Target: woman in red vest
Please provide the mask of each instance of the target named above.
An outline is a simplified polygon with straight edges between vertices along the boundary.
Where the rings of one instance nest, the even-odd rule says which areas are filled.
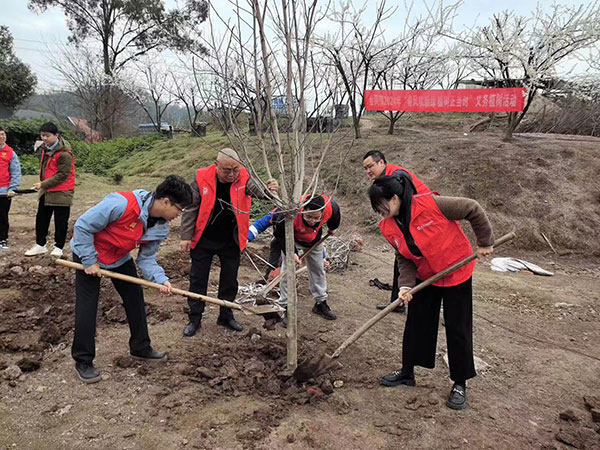
[[[469,220],[477,239],[478,258],[492,253],[494,238],[490,223],[482,207],[474,200],[455,197],[443,197],[433,193],[416,194],[413,186],[408,177],[384,176],[375,180],[368,192],[373,209],[384,217],[379,226],[382,232],[398,253],[397,260],[399,275],[400,296],[407,304],[412,298],[407,292],[416,285],[472,253],[472,247],[457,220]],[[466,408],[466,380],[476,375],[473,357],[472,328],[472,276],[475,260],[417,293],[409,307],[403,339],[402,368],[383,377],[380,383],[385,386],[415,385],[414,366],[434,368],[435,360],[440,308],[442,300],[448,350],[450,377],[454,382],[447,404],[449,408],[460,409]]]
[[[40,165],[40,182],[34,184],[34,188],[39,191],[39,199],[36,217],[36,244],[25,252],[25,256],[35,256],[47,253],[46,240],[52,215],[54,215],[55,232],[54,239],[55,244],[50,256],[61,257],[66,240],[71,206],[73,200],[75,185],[75,162],[69,143],[58,135],[58,127],[49,121],[40,127],[40,132],[43,143],[41,147],[42,155]]]

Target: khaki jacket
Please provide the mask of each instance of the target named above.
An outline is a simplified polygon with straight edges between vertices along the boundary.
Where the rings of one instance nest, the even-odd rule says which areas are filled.
[[[59,136],[57,146],[51,151],[48,150],[44,143],[40,148],[42,152],[46,152],[43,159],[40,163],[41,170],[40,174],[41,188],[38,193],[38,197],[45,195],[44,205],[49,206],[71,206],[73,201],[74,190],[46,192],[47,189],[54,187],[65,181],[68,177],[71,169],[72,157],[70,153],[66,152],[61,153],[58,160],[58,172],[53,176],[47,179],[43,179],[49,159],[57,152],[63,150],[71,150],[70,143]]]

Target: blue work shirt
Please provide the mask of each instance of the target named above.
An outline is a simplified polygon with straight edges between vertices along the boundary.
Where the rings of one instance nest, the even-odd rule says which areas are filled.
[[[8,187],[0,187],[0,194],[5,194],[10,191],[15,191],[21,183],[21,167],[19,159],[15,151],[13,149],[13,154],[9,165],[10,183]],[[5,144],[0,150],[4,149]]]
[[[265,231],[268,227],[272,225],[272,220],[273,212],[270,212],[259,219],[258,219],[249,227],[248,236],[248,241],[251,242],[257,237],[257,235]]]
[[[124,214],[127,204],[127,199],[118,193],[110,193],[102,201],[84,213],[75,223],[73,237],[70,242],[71,251],[80,258],[84,267],[89,267],[96,263],[102,268],[109,269],[120,266],[132,258],[129,253],[117,261],[111,264],[100,264],[97,259],[98,254],[94,246],[94,234],[106,228],[108,224],[117,220]],[[136,263],[146,280],[162,284],[169,280],[165,273],[163,268],[159,266],[156,260],[156,254],[160,244],[167,236],[169,232],[169,222],[164,219],[158,219],[152,227],[148,228],[149,211],[154,199],[154,194],[141,189],[133,191],[140,208],[140,214],[139,218],[143,225],[143,232]]]

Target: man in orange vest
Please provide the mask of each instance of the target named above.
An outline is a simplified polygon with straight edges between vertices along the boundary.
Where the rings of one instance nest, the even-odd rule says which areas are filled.
[[[54,239],[55,244],[50,256],[62,257],[64,245],[66,241],[70,211],[73,199],[75,186],[75,162],[69,143],[60,136],[57,126],[51,122],[47,122],[40,127],[40,133],[43,143],[40,147],[42,152],[39,177],[40,181],[34,184],[33,188],[39,191],[39,198],[36,219],[36,244],[25,252],[25,256],[35,256],[47,253],[46,240],[52,215],[54,215],[55,233]]]
[[[366,153],[363,158],[363,167],[370,180],[373,181],[383,176],[388,176],[392,175],[398,177],[405,175],[412,181],[415,190],[418,194],[430,192],[426,184],[402,166],[387,163],[383,153],[377,150],[373,150]],[[398,297],[399,290],[398,283],[398,277],[399,275],[397,262],[394,262],[393,279],[391,297],[390,303],[395,301]],[[403,313],[407,310],[404,304],[395,308],[394,312]],[[382,310],[386,308],[389,304],[379,304],[376,309]]]
[[[491,225],[483,209],[475,200],[456,197],[443,197],[433,193],[415,194],[411,180],[405,175],[398,177],[386,175],[375,180],[368,192],[373,209],[384,217],[379,225],[383,235],[397,251],[401,286],[399,296],[406,304],[413,298],[409,292],[412,287],[473,253],[470,242],[460,227],[459,220],[469,220],[477,240],[477,257],[486,256],[493,252],[494,237]],[[409,309],[403,337],[402,354],[402,368],[385,375],[379,382],[385,386],[415,386],[414,367],[434,368],[435,364],[440,310],[442,301],[448,351],[450,377],[454,382],[446,404],[451,409],[462,409],[466,407],[466,381],[476,375],[473,353],[472,322],[472,275],[476,261],[472,261],[416,293]]]
[[[6,133],[3,127],[0,125],[0,251],[9,251],[8,241],[9,223],[9,212],[12,198],[21,181],[21,169],[19,159],[16,153],[11,147],[6,144]]]
[[[87,384],[99,381],[100,377],[93,363],[95,356],[95,338],[97,307],[100,288],[100,268],[127,275],[137,277],[136,264],[147,280],[163,285],[162,293],[169,294],[171,286],[163,268],[158,265],[156,255],[161,242],[166,239],[169,231],[169,222],[179,216],[192,200],[192,192],[185,179],[171,174],[152,192],[139,189],[132,192],[118,192],[107,195],[102,201],[79,217],[74,226],[74,234],[70,244],[74,261],[83,264],[85,271],[77,271],[75,282],[76,299],[75,310],[75,329],[71,354],[76,362],[75,368],[80,379]],[[149,338],[143,291],[142,286],[116,279],[110,279],[123,301],[131,336],[129,341],[130,353],[134,358],[146,360],[165,360],[166,354],[153,349]],[[139,246],[135,264],[129,252]]]
[[[293,222],[295,249],[305,251],[317,245],[322,236],[323,228],[326,224],[329,234],[334,234],[341,223],[341,214],[340,209],[336,202],[324,194],[316,194],[311,198],[305,197],[300,201],[306,203],[296,216]],[[308,271],[310,291],[316,301],[312,312],[323,317],[328,320],[336,320],[337,316],[328,305],[327,281],[323,255],[323,244],[321,243],[305,258]],[[282,264],[281,271],[285,273],[286,267],[284,254],[285,250],[285,230],[284,213],[275,212],[273,216],[274,238],[279,241],[279,246],[282,250]],[[281,296],[279,302],[281,306],[287,308],[287,280],[285,276],[281,281],[280,292]],[[283,326],[287,327],[287,310],[282,322]],[[296,263],[300,262],[299,256],[295,254]]]
[[[190,291],[206,295],[211,265],[214,254],[219,257],[221,269],[219,281],[218,298],[233,301],[238,291],[237,277],[241,252],[245,249],[248,237],[251,197],[262,199],[273,198],[272,194],[268,193],[251,178],[247,170],[241,165],[238,154],[232,149],[222,149],[218,154],[215,164],[198,169],[194,180],[191,184],[194,199],[192,205],[183,213],[180,231],[181,240],[180,247],[182,251],[189,251],[191,259],[190,282]],[[201,325],[201,321],[206,302],[196,299],[188,298],[189,312],[189,322],[182,333],[187,337],[194,336]],[[235,320],[232,310],[221,306],[217,324],[235,331],[242,331],[243,327]],[[269,191],[278,191],[277,180],[268,180],[266,186]]]

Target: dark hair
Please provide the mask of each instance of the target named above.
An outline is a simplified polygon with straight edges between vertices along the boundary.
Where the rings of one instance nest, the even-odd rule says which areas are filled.
[[[309,202],[304,206],[304,210],[306,211],[310,211],[323,210],[325,206],[325,199],[320,195],[315,195],[315,196],[311,198]]]
[[[364,155],[363,160],[363,161],[369,157],[371,157],[375,163],[381,160],[383,160],[385,164],[387,162],[383,153],[377,150],[371,150]]]
[[[184,208],[192,204],[192,189],[185,179],[176,175],[168,175],[164,181],[160,183],[156,189],[155,197],[156,199],[167,198],[173,203],[177,204]]]
[[[40,126],[40,132],[45,132],[57,135],[59,132],[58,128],[54,123],[50,122],[47,122]]]
[[[0,126],[0,131],[5,131],[4,127],[1,125]]]
[[[385,201],[390,201],[395,194],[400,198],[400,211],[396,218],[404,229],[408,231],[408,227],[410,220],[410,213],[412,200],[412,196],[416,193],[411,181],[409,177],[403,174],[391,176],[384,176],[375,180],[369,189],[368,193],[373,210],[379,213]]]

